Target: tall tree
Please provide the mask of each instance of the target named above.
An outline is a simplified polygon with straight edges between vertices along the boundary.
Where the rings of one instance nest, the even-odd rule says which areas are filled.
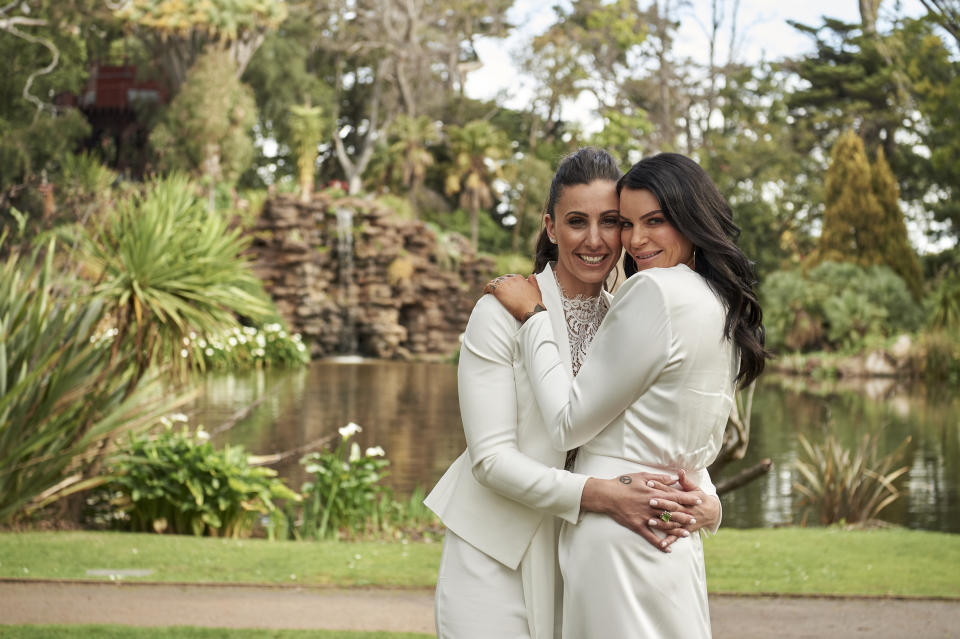
[[[158,152],[163,166],[168,169],[183,169],[204,177],[208,184],[212,209],[215,184],[222,179],[230,182],[235,181],[251,162],[253,153],[252,129],[256,119],[256,106],[250,88],[240,82],[232,67],[233,63],[227,52],[213,49],[201,56],[190,70],[180,92],[171,103],[164,120],[151,133],[150,142]]]
[[[0,75],[0,210],[5,209],[13,202],[26,211],[32,208],[24,199],[41,180],[41,175],[55,166],[58,158],[71,151],[89,132],[89,125],[78,110],[55,104],[52,97],[64,92],[80,92],[87,77],[88,54],[94,46],[95,38],[88,38],[91,31],[105,31],[93,4],[88,0],[27,0],[20,2],[5,2],[0,8],[0,56],[4,61],[4,73]]]
[[[911,91],[918,115],[911,131],[926,147],[927,153],[914,153],[910,161],[894,166],[906,199],[921,202],[942,228],[935,233],[960,238],[960,61],[953,55],[928,19],[906,21],[900,35],[903,39],[904,67],[910,79]]]
[[[502,132],[483,120],[468,122],[464,127],[451,126],[448,130],[449,143],[454,160],[446,179],[446,191],[448,195],[458,194],[460,205],[469,212],[471,223],[471,242],[474,249],[478,249],[479,237],[479,216],[481,209],[489,209],[494,203],[493,181],[501,175],[500,160],[510,153],[510,144]]]
[[[298,181],[300,192],[300,201],[309,202],[312,197],[314,187],[317,153],[318,146],[326,135],[327,123],[324,118],[322,107],[306,105],[291,105],[290,110],[289,125],[294,155],[296,159]]]
[[[872,168],[872,189],[882,210],[882,219],[877,231],[882,239],[883,263],[889,266],[904,280],[915,299],[919,299],[922,293],[921,270],[919,262],[908,237],[906,225],[899,201],[899,187],[887,161],[882,146],[877,151],[876,159]]]
[[[960,44],[960,0],[921,0],[921,2],[938,24],[946,30]]]
[[[822,231],[814,263],[827,261],[850,262],[865,266],[880,264],[884,261],[882,229],[885,212],[873,191],[873,180],[870,165],[861,139],[854,131],[845,131],[834,145],[826,178],[826,189]]]
[[[377,145],[385,136],[393,120],[401,113],[414,118],[431,108],[439,108],[438,100],[450,94],[443,88],[456,84],[452,77],[461,77],[463,51],[472,51],[473,39],[480,35],[503,35],[505,27],[501,12],[512,3],[505,0],[486,2],[479,0],[439,0],[428,7],[426,0],[338,0],[314,9],[311,19],[315,29],[314,46],[328,61],[329,83],[334,89],[334,103],[337,126],[333,139],[335,154],[352,193],[358,192]]]
[[[287,15],[286,3],[281,0],[120,0],[115,14],[135,35],[144,41],[163,68],[172,91],[176,92],[199,56],[207,49],[215,49],[225,52],[232,61],[231,69],[239,78],[268,32],[278,27]]]
[[[427,147],[439,141],[440,135],[437,123],[425,115],[414,118],[401,114],[394,123],[391,132],[392,141],[390,145],[390,150],[393,156],[398,159],[402,169],[401,184],[409,190],[410,200],[415,203],[418,201],[418,195],[426,177],[427,169],[436,162]]]

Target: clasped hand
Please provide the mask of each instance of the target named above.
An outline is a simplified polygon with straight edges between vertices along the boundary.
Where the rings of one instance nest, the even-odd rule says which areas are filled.
[[[711,526],[718,521],[720,510],[719,499],[704,492],[681,471],[676,480],[668,476],[646,473],[635,473],[608,480],[588,480],[584,497],[593,504],[589,509],[605,513],[617,522],[638,534],[663,552],[671,552],[670,546],[679,539],[688,536],[705,526]],[[669,513],[669,517],[664,516],[665,511]]]

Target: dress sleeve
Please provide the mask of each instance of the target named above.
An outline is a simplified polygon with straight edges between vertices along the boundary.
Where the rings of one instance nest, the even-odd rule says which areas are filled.
[[[565,451],[587,443],[651,386],[668,363],[672,336],[669,317],[663,292],[655,279],[642,272],[630,278],[621,288],[594,339],[589,352],[576,377],[571,380],[563,369],[547,313],[537,313],[523,325],[517,335],[521,359],[531,380],[535,396],[555,448]]]
[[[515,500],[531,508],[554,515],[575,523],[579,515],[582,490],[587,477],[548,466],[525,455],[518,449],[518,422],[514,359],[517,323],[491,295],[481,298],[470,317],[464,336],[458,368],[458,387],[461,415],[474,477],[483,485],[502,495]]]

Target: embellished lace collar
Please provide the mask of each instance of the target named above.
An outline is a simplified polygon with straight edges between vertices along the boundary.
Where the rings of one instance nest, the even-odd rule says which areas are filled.
[[[609,308],[609,302],[607,298],[602,292],[596,296],[578,295],[571,297],[567,295],[554,271],[554,277],[559,291],[567,328],[573,374],[577,374],[589,351],[589,348],[596,333]]]

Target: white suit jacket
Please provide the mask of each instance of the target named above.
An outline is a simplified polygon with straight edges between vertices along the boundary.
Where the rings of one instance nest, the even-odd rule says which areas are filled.
[[[552,445],[527,375],[520,362],[516,336],[519,324],[492,295],[485,295],[476,304],[466,327],[458,367],[458,392],[467,448],[441,478],[423,503],[439,516],[446,527],[473,546],[511,569],[517,569],[544,518],[556,516],[575,524],[578,520],[582,490],[587,477],[562,470],[566,454]],[[548,267],[536,277],[555,335],[567,336],[567,331],[559,291],[552,269]],[[568,375],[572,377],[568,339],[557,339],[559,356]]]

